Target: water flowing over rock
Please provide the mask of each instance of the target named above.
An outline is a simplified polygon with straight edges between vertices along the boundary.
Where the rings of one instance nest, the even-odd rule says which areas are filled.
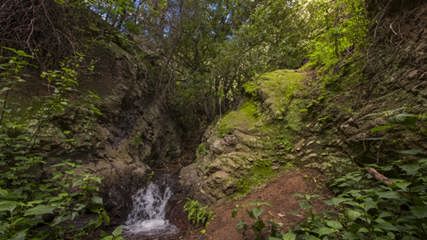
[[[177,227],[171,224],[166,218],[166,207],[169,200],[173,194],[169,186],[160,186],[155,183],[151,182],[147,187],[139,190],[133,197],[133,208],[127,218],[125,230],[128,235],[142,235],[146,236],[163,235],[168,235],[177,233],[178,231]]]

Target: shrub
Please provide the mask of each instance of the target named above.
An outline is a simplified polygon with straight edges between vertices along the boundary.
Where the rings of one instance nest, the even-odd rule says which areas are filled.
[[[52,123],[54,118],[65,115],[72,109],[78,109],[85,113],[81,126],[89,126],[100,112],[95,106],[93,101],[87,101],[86,96],[76,103],[69,100],[77,85],[77,67],[81,57],[62,64],[60,70],[43,72],[42,77],[47,79],[53,92],[41,100],[37,107],[33,106],[26,109],[18,109],[10,99],[10,94],[24,81],[22,72],[28,64],[30,56],[19,50],[10,49],[11,57],[1,57],[0,90],[1,107],[0,124],[0,239],[66,239],[71,237],[79,237],[109,221],[108,216],[103,208],[103,201],[98,195],[98,189],[101,179],[78,168],[77,164],[66,159],[57,158],[52,156],[47,159],[44,147],[49,143],[45,137],[58,139]],[[74,222],[83,214],[92,217],[81,226],[75,226]],[[74,142],[71,133],[64,133],[63,142]]]

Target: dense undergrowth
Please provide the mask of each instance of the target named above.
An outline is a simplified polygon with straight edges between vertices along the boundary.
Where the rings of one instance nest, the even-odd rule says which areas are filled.
[[[75,94],[78,83],[78,69],[81,68],[82,56],[76,56],[62,63],[60,69],[41,72],[41,76],[49,85],[50,93],[29,106],[25,107],[11,100],[20,85],[25,82],[24,68],[29,66],[31,56],[19,50],[7,49],[9,53],[1,59],[1,75],[2,80],[1,91],[3,97],[1,101],[0,152],[1,163],[0,192],[0,229],[1,239],[64,239],[72,237],[82,237],[105,222],[109,223],[109,218],[103,207],[102,198],[98,196],[99,186],[102,179],[79,168],[79,164],[61,157],[47,154],[46,149],[58,147],[70,152],[74,151],[85,138],[76,138],[83,132],[90,135],[94,133],[93,124],[96,118],[100,113],[96,105],[97,97],[91,93],[86,93],[77,98]],[[78,129],[63,128],[58,120],[75,115]],[[70,228],[70,223],[79,220],[82,224]]]

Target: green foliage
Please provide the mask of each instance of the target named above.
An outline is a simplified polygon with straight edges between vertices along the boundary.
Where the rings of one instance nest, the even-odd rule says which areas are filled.
[[[310,52],[309,56],[310,60],[309,65],[313,67],[317,67],[318,71],[322,72],[326,75],[323,78],[326,84],[336,80],[334,76],[341,67],[352,62],[346,63],[346,59],[351,57],[358,58],[361,50],[366,44],[366,38],[368,26],[368,22],[366,14],[365,1],[361,0],[340,0],[336,1],[322,0],[315,0],[308,3],[306,9],[310,16],[309,24],[312,24],[312,37],[310,37]]]
[[[124,237],[122,236],[123,228],[124,227],[120,226],[118,227],[113,231],[111,235],[106,236],[101,239],[102,240],[124,240]]]
[[[241,233],[244,239],[248,239],[248,236],[250,236],[250,230],[255,236],[255,240],[262,240],[267,238],[267,234],[272,236],[267,239],[274,239],[279,236],[278,228],[281,226],[273,221],[269,220],[267,221],[263,219],[263,215],[264,211],[263,206],[269,206],[269,204],[264,202],[254,202],[250,204],[254,206],[254,207],[247,210],[247,214],[251,220],[251,222],[247,223],[241,220],[240,220],[236,226],[237,230]],[[240,206],[236,206],[232,213],[232,217],[235,218]]]
[[[187,199],[185,204],[184,207],[184,211],[186,212],[188,220],[193,224],[205,227],[214,216],[214,213],[206,206],[205,206],[198,201],[193,199]]]
[[[32,57],[21,50],[17,50],[10,48],[3,48],[8,52],[10,56],[0,56],[0,77],[1,81],[0,90],[0,125],[6,117],[12,113],[12,109],[9,105],[8,107],[10,96],[17,87],[24,82],[25,82],[21,75],[21,73],[25,67],[29,65],[28,61]]]
[[[52,127],[52,121],[57,117],[63,115],[76,108],[87,113],[87,118],[82,121],[92,122],[99,113],[92,100],[86,105],[87,98],[83,96],[82,101],[72,102],[69,98],[77,85],[77,73],[72,62],[62,64],[60,70],[44,72],[42,75],[48,82],[51,93],[37,103],[37,107],[30,106],[26,109],[16,108],[14,102],[8,98],[8,93],[19,87],[12,82],[24,82],[22,73],[29,57],[21,51],[12,50],[12,57],[3,56],[1,68],[1,84],[2,113],[0,131],[0,239],[62,239],[81,236],[105,223],[109,223],[109,218],[104,209],[102,199],[98,195],[98,189],[101,179],[86,172],[75,163],[65,159],[47,158],[45,152],[41,148],[48,144],[45,137],[49,137]],[[94,213],[92,218],[82,226],[77,227],[73,224],[82,214]],[[72,133],[65,139],[72,142]],[[78,56],[77,63],[82,58]]]
[[[372,133],[384,133],[389,132],[393,130],[404,129],[415,131],[420,127],[415,123],[420,122],[425,123],[427,120],[425,117],[425,114],[411,114],[403,112],[401,113],[396,113],[392,111],[387,111],[376,115],[381,115],[385,117],[386,117],[386,123],[373,127],[371,130]]]
[[[383,166],[376,166],[388,175],[400,176],[400,179],[393,179],[393,184],[389,186],[379,183],[374,179],[367,177],[363,171],[352,172],[336,179],[332,185],[334,191],[340,194],[328,201],[327,203],[340,211],[336,213],[332,213],[322,218],[318,217],[311,218],[296,231],[305,239],[311,236],[321,239],[337,238],[342,239],[424,239],[425,233],[427,216],[426,193],[426,182],[425,175],[427,171],[427,159],[420,159],[412,162],[400,161],[395,161],[393,165]]]
[[[236,41],[239,43],[239,47],[244,51],[243,56],[251,62],[253,68],[264,72],[269,69],[292,68],[297,68],[301,65],[306,54],[306,42],[308,29],[302,11],[302,5],[297,1],[284,1],[269,0],[259,2],[254,10],[251,14],[248,22],[242,25],[240,29],[236,33]]]

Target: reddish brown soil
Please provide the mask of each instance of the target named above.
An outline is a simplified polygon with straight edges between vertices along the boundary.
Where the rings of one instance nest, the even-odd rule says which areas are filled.
[[[182,239],[189,240],[238,240],[243,239],[241,235],[236,229],[236,224],[241,220],[247,222],[251,222],[247,215],[246,211],[254,207],[253,202],[258,201],[266,202],[271,205],[263,207],[264,211],[263,218],[265,220],[274,219],[276,223],[283,223],[283,230],[286,230],[304,220],[304,212],[300,209],[298,199],[294,194],[317,194],[321,196],[319,200],[315,201],[314,208],[317,212],[325,208],[320,199],[324,199],[329,197],[330,193],[326,188],[324,182],[324,177],[317,171],[310,169],[301,169],[299,170],[293,170],[286,172],[265,186],[239,200],[234,200],[218,204],[212,207],[215,213],[215,217],[209,224],[205,235],[201,235],[195,231]],[[237,205],[241,206],[238,214],[236,218],[231,217],[232,210]],[[249,239],[252,239],[249,235]]]

